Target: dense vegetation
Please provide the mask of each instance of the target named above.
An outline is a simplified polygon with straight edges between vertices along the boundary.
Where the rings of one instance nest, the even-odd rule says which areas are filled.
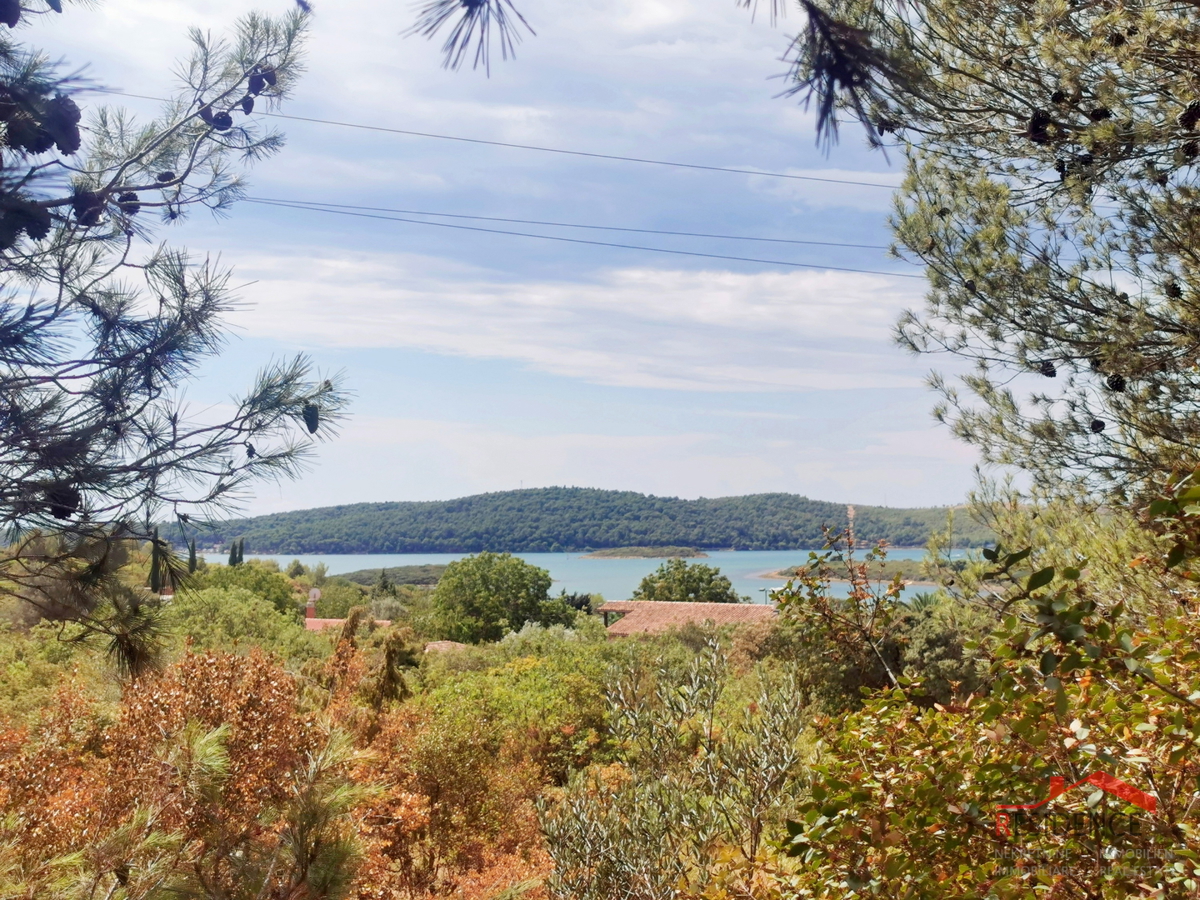
[[[823,544],[823,527],[841,529],[847,526],[847,506],[781,493],[692,500],[649,496],[637,493],[576,488],[547,488],[484,494],[448,501],[357,504],[276,514],[222,524],[201,541],[222,546],[241,537],[255,553],[371,553],[503,551],[508,552],[585,551],[608,547],[677,546],[746,550],[818,548]],[[895,546],[923,546],[933,531],[945,528],[948,509],[898,509],[856,506],[855,528],[861,541],[885,540]],[[956,520],[955,546],[980,546],[989,539],[989,533],[960,514]]]
[[[379,582],[381,571],[386,579],[394,584],[435,585],[446,570],[446,566],[433,564],[389,567],[359,570],[343,574],[337,577],[358,584],[368,586]]]
[[[672,558],[660,565],[657,570],[644,577],[630,599],[637,601],[732,603],[749,602],[750,598],[738,595],[733,588],[729,578],[721,574],[718,568],[699,563],[689,563],[680,558]]]
[[[164,560],[162,542],[110,537],[101,556],[80,558],[70,577],[40,571],[37,597],[0,578],[0,898],[296,900],[851,900],[868,896],[909,900],[1109,900],[1200,897],[1200,468],[1196,455],[1196,188],[1200,23],[1190,6],[989,0],[802,0],[809,27],[793,48],[799,90],[814,89],[826,129],[840,104],[864,119],[873,140],[911,127],[910,176],[898,215],[902,241],[931,260],[930,309],[904,320],[906,339],[981,358],[963,407],[949,388],[944,412],[964,438],[1034,470],[1032,495],[982,481],[971,508],[996,544],[952,563],[935,521],[920,573],[937,587],[903,602],[901,570],[861,544],[889,525],[866,509],[796,571],[772,621],[727,631],[693,623],[671,633],[611,642],[583,596],[550,597],[547,573],[507,554],[483,553],[448,566],[435,589],[375,574],[368,587],[295,562],[284,570],[231,553],[229,567]],[[479,542],[627,531],[613,546],[676,528],[722,536],[674,541],[705,546],[792,539],[836,508],[782,495],[689,502],[593,491],[523,491],[434,505],[445,528],[421,539],[459,540],[458,517]],[[715,571],[675,559],[645,582],[646,594],[721,585]],[[1042,378],[1063,377],[1061,394],[1022,403],[993,372],[1032,364]],[[308,631],[299,611],[316,586],[319,615],[344,619],[325,632]],[[476,27],[501,6],[483,0],[460,7]],[[77,589],[94,587],[95,617],[80,622]],[[182,571],[174,596],[162,570]],[[1054,160],[1056,176],[1031,186]]]
[[[654,547],[630,547],[608,548],[597,550],[586,555],[591,558],[623,559],[628,558],[695,558],[708,556],[703,551],[689,547],[658,546]]]

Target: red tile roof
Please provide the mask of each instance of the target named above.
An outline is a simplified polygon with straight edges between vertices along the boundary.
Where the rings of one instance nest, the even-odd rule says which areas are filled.
[[[657,634],[690,623],[702,623],[710,621],[717,625],[735,625],[771,621],[777,614],[776,608],[770,604],[649,601],[609,601],[598,608],[600,613],[624,613],[623,617],[608,627],[609,636],[626,636],[639,633]]]

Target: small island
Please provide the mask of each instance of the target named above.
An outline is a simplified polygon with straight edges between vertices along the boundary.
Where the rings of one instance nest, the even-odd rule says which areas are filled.
[[[922,585],[930,585],[934,583],[921,575],[921,560],[911,560],[885,559],[876,561],[870,564],[868,572],[872,580],[889,581],[898,575],[905,584]],[[759,577],[774,579],[782,578],[787,579],[794,578],[808,567],[800,565],[765,574]],[[844,569],[833,563],[835,573],[844,576]]]
[[[580,558],[617,559],[646,558],[652,559],[659,558],[707,558],[708,554],[696,548],[673,546],[652,547],[641,546],[637,547],[606,548],[598,550],[585,554]]]

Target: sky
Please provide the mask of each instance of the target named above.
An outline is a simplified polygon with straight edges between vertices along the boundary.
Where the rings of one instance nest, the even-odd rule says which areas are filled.
[[[285,120],[286,148],[248,173],[250,196],[476,216],[868,245],[832,247],[438,219],[443,222],[761,260],[743,262],[529,238],[241,203],[223,220],[199,214],[161,236],[233,267],[242,305],[230,318],[231,338],[224,352],[186,392],[195,405],[227,402],[266,361],[304,351],[322,372],[341,372],[355,400],[339,439],[320,446],[310,470],[298,481],[261,485],[246,511],[253,514],[355,502],[441,499],[515,488],[569,484],[694,498],[783,490],[829,501],[908,506],[960,503],[973,484],[976,455],[933,422],[925,376],[948,361],[911,357],[892,343],[891,328],[901,311],[923,302],[919,269],[887,256],[890,189],[628,163]],[[813,115],[782,96],[782,57],[799,16],[773,25],[726,0],[516,0],[538,35],[525,37],[512,61],[493,60],[491,72],[443,70],[438,43],[402,35],[416,18],[412,5],[315,0],[306,74],[283,111],[298,116],[471,138],[786,174],[898,185],[897,160],[869,150],[852,124],[827,156],[815,143]],[[42,19],[22,36],[109,88],[165,96],[193,25],[220,35],[247,7],[243,0],[108,0]],[[264,0],[265,12],[286,11],[284,0]],[[126,100],[133,111],[151,112],[143,101]]]

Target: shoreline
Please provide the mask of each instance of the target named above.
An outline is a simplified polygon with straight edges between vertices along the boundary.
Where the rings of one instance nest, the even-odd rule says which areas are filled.
[[[794,576],[785,575],[783,570],[759,573],[753,577],[765,580],[782,581],[786,582],[792,580]],[[919,586],[938,587],[937,583],[932,581],[915,579],[903,579],[902,583],[905,587],[914,586]],[[848,579],[830,579],[830,583],[837,584],[849,584]],[[872,581],[881,581],[884,579],[872,579]]]

